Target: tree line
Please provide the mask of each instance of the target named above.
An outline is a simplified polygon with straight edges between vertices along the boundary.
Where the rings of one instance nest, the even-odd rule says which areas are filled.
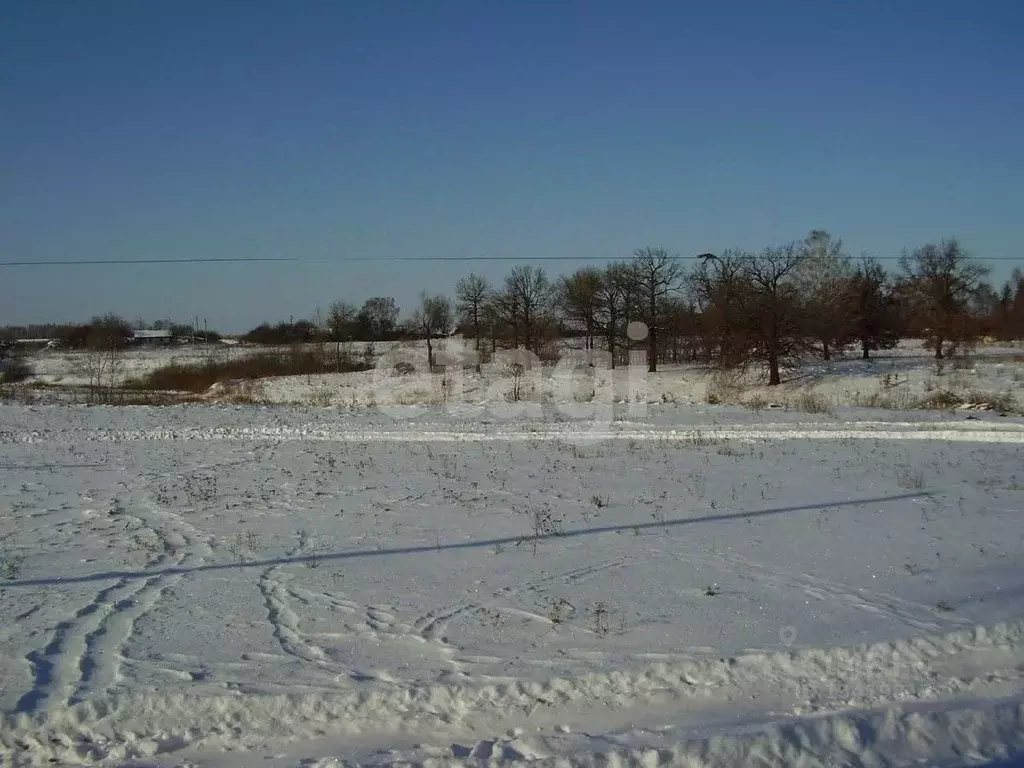
[[[61,347],[66,349],[125,348],[131,344],[134,330],[165,330],[169,332],[168,341],[179,342],[195,340],[218,341],[223,337],[215,331],[203,329],[197,330],[194,326],[163,319],[149,323],[139,319],[132,323],[117,314],[109,313],[102,316],[97,316],[85,323],[51,323],[0,327],[0,345],[9,344],[16,341],[37,339],[57,342]]]
[[[690,265],[662,248],[644,248],[603,268],[583,267],[568,275],[551,277],[540,266],[515,266],[498,286],[473,273],[457,281],[453,298],[423,294],[411,316],[402,323],[393,297],[373,297],[359,309],[345,301],[333,304],[323,321],[279,325],[274,342],[286,342],[301,330],[302,340],[367,341],[426,338],[432,364],[432,339],[457,330],[474,341],[475,350],[485,356],[499,349],[524,348],[544,359],[557,357],[556,339],[577,336],[584,348],[603,355],[612,367],[626,363],[639,348],[651,373],[662,363],[692,362],[731,368],[763,367],[770,384],[779,384],[783,371],[811,358],[827,359],[853,347],[865,359],[907,337],[926,339],[938,360],[987,336],[1003,340],[1024,338],[1024,276],[1018,268],[999,291],[985,280],[989,270],[953,239],[927,244],[903,254],[892,273],[874,258],[853,258],[844,252],[842,241],[819,229],[802,240],[754,253],[735,249],[697,257]],[[250,340],[269,341],[266,324],[247,335]]]

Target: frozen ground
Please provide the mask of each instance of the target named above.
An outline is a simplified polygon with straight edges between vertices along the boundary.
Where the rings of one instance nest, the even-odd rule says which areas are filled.
[[[1024,419],[983,414],[945,415],[840,409],[831,414],[632,404],[602,422],[550,408],[521,413],[490,407],[354,409],[206,405],[154,408],[0,406],[0,744],[0,765],[271,766],[535,764],[539,765],[832,766],[1011,766],[1024,754]]]

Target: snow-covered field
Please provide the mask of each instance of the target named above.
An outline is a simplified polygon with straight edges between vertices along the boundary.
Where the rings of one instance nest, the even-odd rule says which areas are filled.
[[[495,395],[491,405],[337,408],[206,405],[164,407],[0,406],[0,734],[0,765],[273,766],[530,764],[560,766],[1011,766],[1024,755],[1024,419],[985,413],[944,414],[841,408],[823,414],[634,401],[591,413],[546,405],[518,412]]]
[[[1024,344],[982,345],[973,354],[936,363],[920,341],[907,340],[896,349],[876,354],[872,360],[863,361],[852,355],[826,362],[809,361],[777,387],[763,386],[756,371],[744,375],[716,372],[699,365],[662,365],[658,373],[648,375],[644,364],[608,371],[582,368],[569,351],[557,364],[533,367],[522,383],[524,400],[549,403],[628,402],[693,404],[718,403],[807,408],[808,402],[815,410],[849,406],[915,409],[931,398],[945,408],[948,402],[965,409],[990,408],[1024,414]],[[328,406],[482,405],[508,401],[513,387],[505,353],[476,373],[472,366],[450,365],[445,375],[428,373],[424,343],[376,343],[376,369],[365,373],[283,377],[260,380],[255,388],[246,390],[246,397],[267,403]],[[170,363],[186,364],[228,360],[276,348],[252,346],[199,345],[131,350],[120,357],[118,379],[122,383]],[[63,387],[78,387],[89,384],[87,355],[78,352],[46,351],[34,355],[30,361],[37,375],[30,384],[46,384],[51,394]],[[466,361],[473,343],[455,338],[436,342],[440,358],[449,362]],[[218,386],[207,396],[213,400],[231,400],[232,392]],[[399,377],[393,370],[399,362],[412,364],[417,372]],[[364,344],[349,345],[354,356],[362,356]]]
[[[145,347],[129,350],[119,356],[116,380],[120,383],[130,379],[140,377],[160,367],[175,363],[184,365],[202,363],[211,358],[224,359],[230,355],[238,355],[246,353],[240,348],[230,346],[197,344],[167,347],[163,346]],[[35,373],[34,381],[42,384],[65,386],[84,386],[90,384],[89,369],[89,356],[86,352],[61,350],[44,350],[30,356],[29,362]]]

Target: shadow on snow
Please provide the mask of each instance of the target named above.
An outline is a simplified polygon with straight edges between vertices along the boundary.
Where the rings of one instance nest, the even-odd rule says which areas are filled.
[[[260,568],[317,561],[322,562],[377,557],[483,548],[509,544],[532,544],[551,539],[568,539],[612,533],[650,529],[678,527],[703,523],[732,521],[804,511],[828,509],[896,501],[931,496],[926,491],[888,496],[773,508],[748,512],[726,513],[696,517],[630,524],[598,526],[540,535],[512,536],[462,542],[429,544],[400,547],[367,549],[227,563],[133,571],[110,571],[81,575],[57,576],[18,580],[0,581],[0,588],[55,586],[118,579],[122,580],[145,579],[168,575],[184,575],[233,569]]]

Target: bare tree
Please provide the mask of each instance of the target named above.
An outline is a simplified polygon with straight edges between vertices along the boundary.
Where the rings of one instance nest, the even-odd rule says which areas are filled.
[[[780,367],[797,361],[807,351],[806,330],[806,314],[796,275],[802,258],[793,244],[765,249],[759,256],[748,256],[744,270],[751,289],[750,319],[754,321],[753,334],[758,343],[755,349],[768,368],[770,386],[781,384]]]
[[[648,247],[636,251],[632,265],[638,292],[642,300],[642,318],[648,327],[648,372],[657,372],[658,337],[659,327],[662,323],[667,299],[680,288],[685,273],[678,259],[671,257],[665,249]]]
[[[898,308],[884,267],[875,260],[864,258],[847,280],[844,300],[840,311],[847,319],[852,337],[861,345],[862,359],[867,360],[872,350],[893,348],[899,339],[900,319]]]
[[[539,353],[540,345],[551,326],[551,308],[553,292],[552,287],[543,269],[527,265],[515,267],[505,279],[505,288],[496,301],[499,312],[512,329],[514,347],[521,343],[525,348],[535,353]]]
[[[85,366],[88,379],[91,399],[95,401],[108,401],[112,390],[119,382],[123,369],[122,352],[129,343],[130,325],[117,315],[109,314],[105,316],[94,318],[89,327],[86,339]]]
[[[426,339],[428,355],[428,367],[433,370],[435,362],[432,341],[435,335],[447,335],[451,330],[453,319],[452,307],[449,299],[443,295],[430,296],[423,292],[420,297],[420,306],[414,313],[412,320],[412,325],[416,332]]]
[[[833,239],[829,233],[823,230],[812,230],[799,246],[798,253],[801,260],[798,273],[802,293],[807,303],[808,330],[820,342],[823,360],[830,360],[833,348],[842,346],[848,341],[850,331],[846,316],[841,310],[847,287],[846,281],[850,273],[849,259],[843,251],[841,239]]]
[[[714,310],[720,318],[722,335],[720,361],[725,366],[744,366],[752,362],[761,362],[768,371],[768,383],[772,386],[780,384],[782,366],[795,364],[808,350],[805,307],[800,292],[798,273],[801,257],[794,244],[766,249],[758,255],[741,252],[728,252],[722,258],[708,255],[693,282],[706,310]]]
[[[484,278],[472,273],[466,277],[461,278],[456,285],[456,308],[461,322],[472,326],[475,340],[475,348],[479,353],[481,341],[481,326],[484,319],[485,307],[493,293],[490,283]]]
[[[328,333],[331,339],[337,342],[351,340],[355,330],[355,324],[358,311],[353,304],[343,301],[336,301],[329,307],[326,323]]]
[[[616,262],[607,267],[597,288],[595,299],[595,317],[597,330],[605,340],[612,369],[616,365],[619,340],[623,338],[636,282],[632,273],[632,265],[625,262]]]
[[[996,332],[1000,337],[1006,340],[1024,338],[1024,275],[1019,268],[1015,268],[1009,281],[1005,283],[1001,289],[994,321]]]
[[[967,341],[974,336],[970,321],[970,304],[989,269],[965,253],[956,238],[941,241],[938,245],[926,244],[901,257],[900,264],[904,274],[902,289],[910,303],[915,330],[925,334],[935,351],[935,359],[943,359],[945,341],[957,343]]]
[[[566,320],[573,324],[581,327],[585,334],[585,348],[589,350],[593,349],[596,329],[598,324],[597,319],[599,300],[603,277],[601,270],[591,267],[579,269],[571,275],[563,278],[559,281],[557,292],[557,302]]]
[[[503,308],[502,295],[492,292],[488,297],[481,310],[481,322],[487,329],[490,342],[490,354],[493,356],[497,349],[499,339],[503,332],[505,322]]]
[[[750,358],[750,351],[753,347],[750,288],[746,271],[749,255],[740,251],[726,250],[721,257],[706,253],[700,265],[690,276],[690,292],[700,312],[699,323],[704,339],[704,357],[707,362],[717,361],[719,365],[727,368],[746,365]]]
[[[658,337],[663,349],[663,356],[673,363],[678,365],[683,359],[692,360],[697,358],[696,342],[697,330],[698,326],[696,313],[693,305],[682,297],[674,297],[667,300],[664,310],[663,328],[664,332]]]

